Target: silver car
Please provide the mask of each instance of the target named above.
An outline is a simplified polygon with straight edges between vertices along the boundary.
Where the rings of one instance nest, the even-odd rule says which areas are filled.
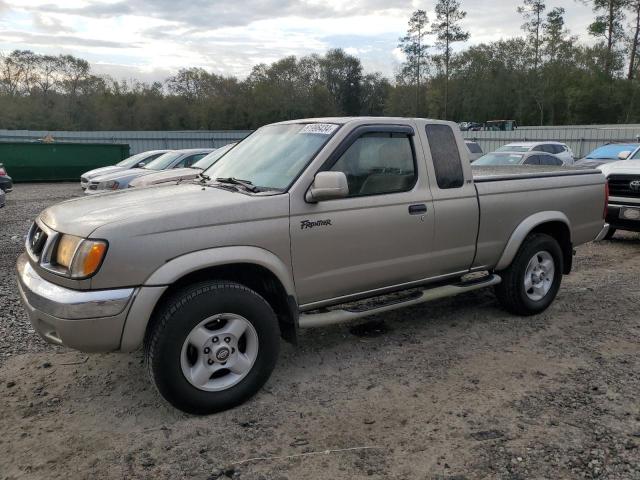
[[[545,153],[553,155],[561,159],[564,165],[574,165],[574,155],[570,147],[563,143],[552,141],[538,141],[536,142],[518,142],[505,145],[497,149],[496,152],[530,152]]]
[[[189,167],[185,168],[175,168],[141,176],[130,182],[129,187],[142,187],[160,184],[167,184],[181,180],[190,180],[195,178],[213,165],[232,148],[237,144],[233,143],[224,146],[214,151]]]
[[[505,152],[498,151],[484,155],[473,163],[473,166],[491,166],[514,165],[531,165],[554,166],[563,166],[563,161],[555,155],[539,152]]]
[[[153,150],[151,151],[142,152],[129,157],[114,165],[97,168],[84,173],[81,177],[81,187],[84,191],[88,186],[90,181],[100,176],[113,173],[119,172],[133,168],[141,168],[146,164],[154,160],[165,153],[172,151],[170,150]]]
[[[84,193],[93,194],[124,189],[128,188],[131,181],[139,177],[152,174],[159,171],[180,168],[189,167],[215,150],[211,148],[204,149],[192,149],[176,150],[163,154],[143,167],[130,169],[100,176],[92,179]]]

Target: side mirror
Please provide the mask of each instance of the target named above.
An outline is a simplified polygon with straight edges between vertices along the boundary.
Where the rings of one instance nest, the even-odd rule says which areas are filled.
[[[618,154],[618,159],[621,160],[625,160],[630,156],[632,152],[630,151],[623,151]]]
[[[144,161],[142,161],[137,164],[137,168],[143,168],[146,164],[146,162]]]
[[[305,200],[310,203],[314,203],[327,200],[343,198],[349,196],[349,189],[346,175],[342,172],[323,171],[316,174],[314,181],[305,196]]]

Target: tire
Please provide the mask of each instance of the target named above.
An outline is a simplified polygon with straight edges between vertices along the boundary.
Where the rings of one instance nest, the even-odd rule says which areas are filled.
[[[604,238],[604,240],[611,240],[615,234],[617,230],[614,228],[610,227],[609,231],[607,233]]]
[[[227,281],[212,281],[195,284],[175,293],[159,310],[152,320],[145,339],[145,360],[148,372],[159,393],[172,405],[185,412],[195,414],[209,414],[225,410],[241,404],[254,395],[268,380],[277,362],[280,343],[280,334],[277,318],[271,306],[256,292],[240,284]]]
[[[563,258],[562,251],[557,241],[551,236],[544,234],[532,234],[526,238],[515,257],[511,265],[505,270],[499,273],[503,281],[495,287],[497,297],[502,306],[509,312],[517,315],[526,316],[534,315],[542,312],[548,308],[555,298],[561,284],[563,268]],[[549,261],[553,263],[553,273],[548,271]],[[536,261],[538,266],[536,271]]]

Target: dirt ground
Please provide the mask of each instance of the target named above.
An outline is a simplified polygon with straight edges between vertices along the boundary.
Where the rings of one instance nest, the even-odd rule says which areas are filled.
[[[180,479],[402,479],[538,479],[581,478],[640,479],[640,235],[619,233],[613,241],[579,247],[573,274],[565,278],[556,303],[542,315],[523,320],[500,310],[491,291],[481,291],[372,318],[369,322],[303,332],[297,349],[285,343],[276,371],[261,393],[240,408],[207,417],[188,416],[166,405],[148,381],[140,353],[88,355],[50,346],[37,337],[19,305],[13,267],[30,222],[44,206],[78,194],[77,184],[17,185],[0,217],[0,478]]]

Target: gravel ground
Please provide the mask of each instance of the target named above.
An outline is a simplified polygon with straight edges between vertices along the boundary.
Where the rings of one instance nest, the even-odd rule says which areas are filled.
[[[0,478],[100,478],[292,479],[341,478],[467,480],[485,478],[516,479],[577,478],[640,479],[640,280],[640,235],[620,234],[612,241],[579,248],[574,273],[565,278],[558,299],[548,311],[530,319],[517,318],[501,311],[490,291],[481,291],[372,318],[369,322],[304,332],[297,349],[285,344],[276,371],[261,393],[240,408],[208,417],[192,417],[176,411],[161,400],[146,378],[140,353],[88,355],[47,345],[34,334],[18,302],[13,266],[29,223],[44,206],[78,194],[77,184],[17,185],[0,217]]]

